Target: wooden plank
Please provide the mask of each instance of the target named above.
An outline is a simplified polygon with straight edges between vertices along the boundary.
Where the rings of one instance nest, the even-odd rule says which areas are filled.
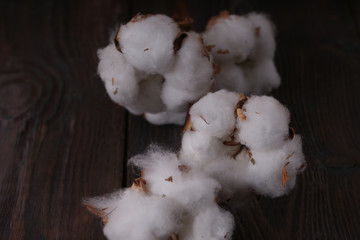
[[[128,18],[128,2],[96,1],[79,2],[45,1],[35,4],[31,3],[6,1],[1,3],[0,9],[2,18],[0,45],[1,58],[0,75],[0,166],[0,239],[104,239],[99,219],[90,215],[80,203],[85,196],[101,195],[121,186],[122,178],[124,150],[125,111],[110,101],[100,80],[96,75],[97,56],[96,49],[107,44],[108,40],[109,30],[118,21]]]

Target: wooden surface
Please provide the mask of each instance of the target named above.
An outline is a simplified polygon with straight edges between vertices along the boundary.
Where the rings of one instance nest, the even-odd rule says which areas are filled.
[[[234,239],[360,239],[360,124],[360,4],[354,0],[340,1],[331,0],[327,1],[244,0],[176,2],[167,0],[157,1],[138,0],[134,1],[91,0],[87,1],[63,1],[45,0],[39,1],[5,0],[0,3],[0,239],[104,239],[100,220],[91,215],[81,204],[82,197],[101,195],[130,184],[134,176],[131,169],[127,169],[126,160],[133,155],[143,152],[150,143],[159,143],[175,150],[179,145],[181,137],[181,127],[171,126],[158,127],[150,125],[140,117],[132,116],[123,109],[111,102],[96,72],[97,63],[96,50],[106,45],[110,31],[120,22],[127,22],[136,12],[172,14],[184,10],[194,18],[196,30],[202,31],[208,19],[223,9],[228,9],[231,13],[264,12],[270,15],[277,27],[277,44],[276,63],[283,81],[281,87],[272,94],[287,105],[292,114],[292,124],[303,137],[308,169],[298,177],[297,186],[290,195],[275,199],[254,197],[247,206],[236,211],[236,227]]]

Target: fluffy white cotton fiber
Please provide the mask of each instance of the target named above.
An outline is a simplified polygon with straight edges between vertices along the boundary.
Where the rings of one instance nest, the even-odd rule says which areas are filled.
[[[266,96],[254,96],[248,97],[223,90],[213,93],[209,93],[192,106],[189,112],[189,122],[183,136],[181,149],[179,153],[180,159],[191,166],[199,168],[204,172],[215,178],[221,185],[220,196],[225,199],[230,198],[238,191],[248,188],[252,188],[261,194],[275,197],[285,194],[294,187],[297,174],[305,163],[302,148],[301,138],[297,135],[293,136],[289,128],[290,115],[288,109],[273,98]],[[287,179],[282,179],[282,173],[287,174]],[[289,162],[286,166],[284,171],[284,165]]]
[[[224,11],[219,14],[221,15],[211,18],[203,35],[206,45],[215,45],[211,52],[213,54],[215,62],[219,64],[221,68],[221,72],[216,75],[215,88],[220,89],[224,88],[230,90],[240,92],[247,94],[262,94],[270,92],[272,88],[277,88],[280,84],[280,79],[273,61],[276,46],[274,37],[275,27],[265,15],[256,13],[252,13],[243,16],[231,15],[228,12]]]
[[[91,211],[102,218],[105,224],[104,233],[109,240],[126,239],[157,239],[161,240],[174,239],[188,240],[207,239],[217,240],[224,239],[231,239],[234,223],[233,215],[219,207],[218,202],[236,201],[250,189],[265,196],[276,197],[286,194],[295,186],[297,174],[304,170],[306,165],[302,151],[301,137],[288,127],[290,116],[289,111],[274,98],[265,96],[255,96],[249,97],[224,90],[213,93],[209,93],[191,107],[184,131],[181,148],[178,154],[153,146],[144,154],[133,157],[128,163],[141,169],[141,177],[135,180],[131,188],[124,189],[111,195],[89,199],[85,203]]]
[[[217,202],[227,202],[253,190],[259,194],[276,197],[286,194],[295,186],[297,174],[304,170],[306,165],[302,149],[301,137],[289,128],[290,114],[286,107],[274,98],[266,96],[245,96],[236,92],[259,94],[267,93],[281,83],[273,60],[276,46],[274,37],[275,27],[264,14],[251,13],[244,16],[230,15],[225,11],[211,19],[202,38],[199,33],[182,31],[178,24],[165,15],[138,15],[120,28],[114,42],[98,51],[99,60],[98,72],[111,99],[129,110],[132,114],[142,114],[152,124],[183,124],[188,111],[188,117],[184,129],[181,148],[177,154],[156,146],[151,146],[146,153],[133,157],[128,163],[141,169],[141,177],[136,179],[130,188],[123,189],[110,195],[88,199],[84,203],[90,211],[101,217],[104,222],[104,233],[109,240],[128,239],[168,240],[231,239],[234,225],[234,217],[219,206]],[[228,89],[235,92],[225,90],[209,93],[212,84],[218,89]]]
[[[296,179],[296,175],[300,172],[304,170],[305,162],[302,150],[301,136],[295,135],[293,139],[285,141],[281,147],[269,150],[256,150],[252,151],[252,157],[256,164],[250,164],[246,170],[245,174],[247,183],[250,186],[260,194],[272,197],[277,197],[285,194],[291,190],[295,185]],[[282,182],[282,177],[284,166],[289,178],[286,182]]]
[[[167,16],[158,14],[160,15],[137,15],[128,23],[120,27],[119,31],[116,38],[119,40],[120,49],[124,56],[130,64],[139,70],[153,74],[167,72],[173,64],[174,57],[173,47],[173,43],[180,31],[177,23]]]
[[[232,215],[219,207],[215,201],[220,186],[217,181],[199,170],[184,164],[177,158],[176,154],[154,146],[142,155],[138,155],[131,159],[130,163],[142,169],[142,177],[136,180],[132,187],[113,194],[107,197],[99,197],[87,200],[85,204],[94,212],[102,217],[105,223],[104,233],[109,240],[125,239],[161,239],[168,240],[172,235],[176,239],[195,240],[202,235],[210,239],[230,239],[234,223]]]
[[[213,63],[202,41],[201,35],[194,32],[183,32],[177,23],[167,16],[160,15],[137,15],[128,23],[120,27],[114,43],[110,43],[107,47],[98,51],[99,62],[98,73],[104,82],[106,90],[113,101],[125,107],[133,114],[145,114],[145,119],[154,124],[183,124],[189,104],[197,100],[209,91],[214,79]]]
[[[100,209],[104,209],[107,221],[104,227],[104,234],[109,239],[132,239],[136,240],[151,239],[155,240],[160,239],[167,239],[172,233],[177,232],[181,225],[182,211],[181,206],[178,206],[175,202],[165,197],[148,195],[137,189],[129,188],[107,198],[99,198],[90,200],[89,204]]]
[[[246,116],[245,122],[238,118],[236,123],[238,131],[237,137],[240,142],[253,150],[261,149],[262,150],[272,149],[283,144],[283,141],[288,138],[289,130],[290,114],[287,108],[280,103],[274,98],[266,96],[252,96],[244,105],[242,109],[243,114]]]

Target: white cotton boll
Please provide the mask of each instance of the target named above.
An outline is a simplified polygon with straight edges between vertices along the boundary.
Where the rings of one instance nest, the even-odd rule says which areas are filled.
[[[239,92],[246,94],[265,94],[269,92],[274,88],[278,87],[280,83],[280,78],[273,61],[276,46],[274,34],[275,28],[273,24],[264,14],[252,13],[244,16],[230,15],[226,12],[222,12],[219,16],[210,19],[205,33],[203,34],[206,45],[215,45],[211,52],[214,57],[215,62],[220,65],[221,71],[215,77],[215,89],[226,89]]]
[[[243,66],[243,69],[246,74],[247,81],[251,90],[244,93],[246,94],[249,92],[256,95],[256,94],[261,95],[262,93],[266,93],[271,92],[271,90],[280,86],[281,79],[276,69],[274,62],[271,60],[263,60],[256,63],[257,64],[253,63],[253,66]]]
[[[149,122],[155,125],[172,124],[180,125],[184,124],[186,117],[187,112],[178,112],[162,111],[164,112],[152,113],[145,113],[145,119]]]
[[[275,148],[281,146],[288,137],[289,131],[290,114],[287,108],[275,99],[275,98],[267,96],[253,96],[247,100],[242,109],[243,114],[246,116],[246,120],[237,119],[236,124],[238,131],[237,137],[238,141],[250,148],[252,150],[263,150]]]
[[[250,21],[245,17],[234,15],[223,14],[214,18],[210,20],[206,30],[203,35],[205,44],[208,45],[216,45],[212,50],[212,54],[214,55],[215,61],[221,65],[225,62],[231,62],[238,63],[242,62],[247,59],[251,52],[254,47],[255,41],[254,30]]]
[[[275,39],[275,26],[269,19],[266,15],[257,13],[251,13],[246,16],[251,22],[253,26],[255,33],[255,46],[250,58],[253,60],[259,60],[268,59],[273,60],[276,46]]]
[[[194,218],[192,223],[183,229],[180,233],[181,239],[188,240],[197,240],[201,239],[212,240],[217,240],[232,239],[232,233],[234,225],[234,219],[232,215],[228,212],[222,209],[215,204],[213,204],[201,210]]]
[[[298,173],[304,170],[305,162],[302,147],[301,137],[296,134],[292,140],[287,140],[283,146],[279,148],[266,151],[252,151],[252,156],[255,161],[255,164],[249,164],[246,170],[246,179],[251,187],[260,194],[272,197],[278,197],[287,193],[295,186],[297,173]],[[282,181],[283,167],[288,161],[289,163],[286,167],[286,171],[290,179],[285,182],[285,188]]]
[[[176,203],[165,198],[147,195],[144,193],[136,189],[129,189],[112,195],[109,199],[99,198],[90,201],[94,206],[104,210],[107,218],[107,222],[104,228],[104,234],[109,240],[128,239],[136,240],[151,239],[151,240],[166,239],[173,233],[178,231],[181,226],[183,219],[182,220],[183,209]]]
[[[164,15],[148,15],[146,16],[137,16],[131,21],[121,27],[117,36],[119,40],[120,48],[127,60],[137,69],[151,73],[162,73],[167,71],[174,63],[174,54],[173,43],[180,31],[177,24],[169,17]]]
[[[131,65],[127,63],[123,55],[115,48],[114,44],[110,44],[102,49],[98,49],[98,56],[100,60],[98,67],[98,72],[101,78],[104,82],[106,90],[111,99],[115,102],[121,105],[125,105],[133,103],[136,99],[138,95],[139,90],[135,75],[135,71]]]
[[[234,110],[236,105],[240,99],[238,94],[224,90],[221,90],[214,93],[209,93],[192,106],[189,113],[190,113],[192,125],[195,131],[199,131],[214,136],[218,138],[222,138],[230,135],[235,125],[235,114]]]

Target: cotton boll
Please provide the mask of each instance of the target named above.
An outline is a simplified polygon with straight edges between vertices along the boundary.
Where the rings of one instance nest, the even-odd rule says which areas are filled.
[[[128,64],[123,55],[119,52],[118,52],[113,44],[109,44],[109,45],[102,49],[98,49],[98,56],[100,60],[98,67],[98,72],[100,76],[104,82],[106,90],[111,99],[115,102],[121,105],[131,104],[135,101],[138,95],[139,90],[135,75],[135,72],[132,66]]]
[[[231,239],[234,225],[234,219],[232,215],[228,212],[220,208],[215,204],[213,204],[201,210],[198,215],[195,216],[192,223],[183,229],[180,233],[181,239],[188,240],[197,240],[201,239],[214,240],[218,240]]]
[[[154,124],[183,124],[188,106],[208,92],[214,80],[213,75],[214,74],[212,57],[208,53],[200,35],[194,32],[183,33],[177,23],[165,15],[137,15],[128,23],[121,26],[115,38],[114,44],[110,44],[105,50],[99,50],[99,73],[112,100],[125,107],[132,113],[138,115],[145,114],[145,119]]]
[[[209,93],[192,106],[189,113],[190,113],[192,125],[195,130],[200,132],[207,133],[212,136],[219,138],[223,138],[231,134],[235,125],[234,110],[236,105],[239,100],[239,95],[235,93],[224,90],[221,90],[214,93]]]
[[[153,240],[166,239],[173,233],[178,231],[181,226],[183,219],[183,210],[178,204],[168,199],[160,197],[147,195],[136,189],[127,189],[127,190],[117,193],[108,199],[98,198],[94,200],[90,200],[95,206],[104,210],[107,218],[107,222],[104,228],[104,234],[109,240],[128,239],[138,240],[149,239]]]
[[[272,149],[281,146],[288,137],[289,129],[288,125],[290,120],[290,114],[287,108],[280,103],[274,98],[267,96],[253,96],[247,100],[242,109],[243,114],[246,116],[246,120],[237,119],[236,124],[238,131],[237,137],[238,141],[250,148],[252,150],[250,151]]]
[[[226,12],[222,12],[220,16],[215,17],[210,20],[203,36],[206,45],[216,45],[212,50],[212,54],[214,55],[215,61],[221,65],[225,62],[232,62],[239,63],[247,59],[251,52],[254,47],[255,41],[254,31],[251,22],[247,18],[240,16],[234,15],[230,15]]]
[[[246,94],[264,94],[279,86],[280,82],[280,78],[276,70],[273,60],[276,46],[274,34],[275,28],[271,21],[265,15],[257,13],[251,13],[244,16],[230,15],[226,12],[222,12],[219,16],[210,19],[206,30],[204,34],[204,38],[206,45],[211,45],[215,46],[211,52],[214,57],[215,62],[220,66],[221,72],[215,76],[215,89],[226,89],[239,92]]]
[[[252,24],[255,32],[255,46],[250,58],[254,60],[273,59],[275,51],[276,46],[275,39],[275,26],[269,19],[266,15],[257,13],[251,13],[246,16]]]
[[[287,140],[282,147],[265,151],[258,150],[256,151],[252,151],[252,156],[254,160],[255,164],[249,164],[245,174],[249,185],[256,190],[260,194],[272,197],[278,197],[287,193],[293,188],[296,182],[296,174],[304,170],[305,163],[304,156],[302,152],[302,148],[301,137],[296,134],[292,140]],[[285,168],[289,178],[285,183],[285,187],[283,186],[282,177],[284,165],[288,162],[290,163]]]
[[[151,73],[164,73],[174,64],[174,47],[173,43],[180,31],[177,24],[169,17],[162,15],[147,15],[145,16],[135,16],[130,22],[125,25],[121,26],[117,36],[121,51],[129,62],[137,69]]]

